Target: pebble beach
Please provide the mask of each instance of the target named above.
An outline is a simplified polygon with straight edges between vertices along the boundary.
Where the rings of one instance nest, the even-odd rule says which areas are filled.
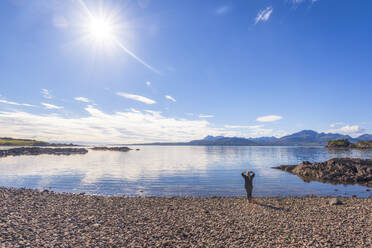
[[[35,190],[0,188],[0,244],[4,247],[170,247],[372,247],[372,198],[339,198],[342,205],[331,205],[332,198],[320,197],[256,198],[256,204],[249,204],[245,198],[217,197],[204,198],[184,197],[128,197],[83,195],[46,191],[40,192]]]

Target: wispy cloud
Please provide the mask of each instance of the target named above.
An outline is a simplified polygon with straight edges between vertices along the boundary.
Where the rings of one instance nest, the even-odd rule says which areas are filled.
[[[318,0],[292,0],[290,1],[294,4],[299,4],[303,3],[308,2],[314,3],[320,1]]]
[[[83,97],[75,97],[74,100],[82,102],[88,103],[91,101],[87,98]]]
[[[215,12],[217,15],[222,15],[228,13],[230,11],[230,7],[226,5],[222,6],[221,6],[216,9]]]
[[[257,15],[255,19],[255,24],[257,24],[259,22],[266,22],[270,17],[273,11],[273,10],[272,6],[270,6],[265,9],[260,11]]]
[[[146,85],[150,87],[151,86],[151,82],[150,81],[146,81]]]
[[[169,95],[166,95],[165,98],[171,101],[176,102],[176,99]]]
[[[282,116],[274,115],[270,115],[266,116],[262,116],[257,118],[256,121],[263,122],[272,122],[283,119],[283,117]]]
[[[130,108],[130,112],[131,111],[135,113],[140,113],[140,111],[133,108]]]
[[[342,127],[341,127],[337,129],[332,129],[327,131],[327,132],[334,133],[340,133],[350,135],[355,135],[360,134],[366,131],[358,125],[347,125]]]
[[[214,117],[214,115],[206,114],[200,114],[199,117],[202,118],[210,118]]]
[[[333,128],[337,126],[343,125],[345,123],[341,122],[335,122],[337,123],[333,123],[329,125],[332,129]]]
[[[11,105],[22,106],[30,107],[34,107],[34,105],[23,103],[19,103],[15,102],[2,99],[0,99],[0,103]]]
[[[262,125],[251,125],[253,126],[245,125],[226,125],[223,127],[233,129],[256,129],[261,128],[264,126]]]
[[[52,99],[53,97],[49,90],[47,89],[41,89],[41,93],[44,98],[47,99]]]
[[[54,104],[43,103],[42,101],[41,105],[42,105],[47,109],[63,109],[63,107],[62,106],[52,105]]]
[[[129,99],[145,103],[146,104],[154,104],[157,102],[149,98],[143,96],[132,94],[130,94],[122,92],[117,92],[116,94],[119,96]]]

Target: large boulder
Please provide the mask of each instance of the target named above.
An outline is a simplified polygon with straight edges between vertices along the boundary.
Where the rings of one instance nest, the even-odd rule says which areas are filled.
[[[338,198],[333,198],[329,200],[329,205],[333,206],[334,205],[342,205],[343,204],[341,200]]]
[[[317,181],[328,182],[338,184],[357,184],[366,185],[372,188],[372,159],[346,158],[336,158],[323,162],[315,163],[311,163],[307,161],[302,162],[298,165],[274,167],[279,169],[295,174],[299,176],[306,181],[317,180]]]

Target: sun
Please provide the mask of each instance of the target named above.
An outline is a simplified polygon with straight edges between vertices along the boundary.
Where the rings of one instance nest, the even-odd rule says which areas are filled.
[[[81,5],[83,11],[79,22],[82,29],[82,36],[85,41],[96,51],[100,51],[113,50],[117,45],[119,38],[123,36],[123,23],[120,16],[117,8],[110,8],[109,6],[99,5],[94,5],[90,6],[92,10],[90,10],[83,0],[78,1]]]
[[[116,24],[110,20],[111,19],[103,16],[95,16],[91,15],[85,26],[85,32],[88,37],[88,39],[92,42],[97,46],[107,47],[113,45],[117,39]]]
[[[79,42],[91,47],[94,52],[94,57],[98,53],[105,52],[103,53],[116,54],[117,49],[118,49],[130,56],[149,69],[156,73],[160,74],[160,72],[138,56],[128,48],[128,43],[130,43],[131,37],[131,29],[127,22],[123,22],[120,13],[120,8],[110,8],[101,4],[97,6],[89,6],[93,9],[91,11],[83,0],[77,0],[82,8],[82,14],[79,14],[80,17],[78,21],[79,31]]]
[[[97,17],[92,17],[89,23],[88,24],[88,33],[93,41],[100,43],[110,43],[114,41],[116,36],[114,29],[114,24],[110,22],[107,18]]]

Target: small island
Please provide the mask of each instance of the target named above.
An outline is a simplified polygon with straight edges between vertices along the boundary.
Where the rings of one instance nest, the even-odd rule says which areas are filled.
[[[127,147],[94,147],[90,149],[93,149],[91,150],[102,151],[117,151],[126,152],[132,150],[131,148]]]
[[[357,184],[372,187],[372,159],[346,158],[334,158],[324,162],[312,163],[305,161],[297,165],[283,165],[273,168],[283,170],[289,172],[298,176],[307,182],[312,181],[317,181],[336,184]]]
[[[372,149],[372,141],[359,141],[356,143],[352,143],[347,139],[339,139],[335,140],[329,140],[328,143],[326,147],[330,149],[347,149],[351,148],[362,149]]]
[[[80,154],[84,154],[88,153],[88,150],[84,148],[52,148],[32,147],[21,147],[17,148],[13,148],[4,150],[0,150],[0,157],[14,156],[27,155],[39,155],[43,154],[56,155],[65,155]]]

